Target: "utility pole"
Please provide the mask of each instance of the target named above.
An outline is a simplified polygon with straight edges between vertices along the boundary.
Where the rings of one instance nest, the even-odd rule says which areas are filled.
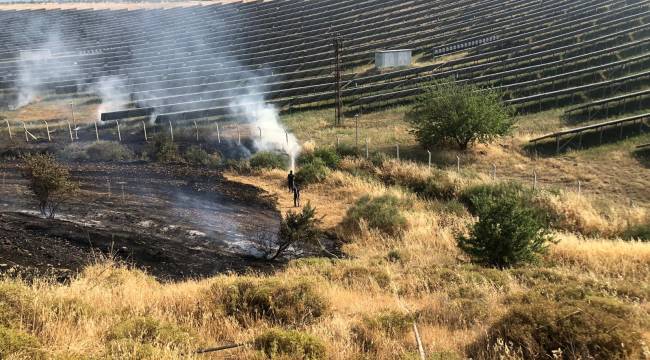
[[[338,126],[342,125],[341,117],[343,104],[342,103],[341,87],[342,73],[342,62],[343,40],[341,36],[337,34],[333,37],[334,53],[334,65],[335,99],[335,126]]]

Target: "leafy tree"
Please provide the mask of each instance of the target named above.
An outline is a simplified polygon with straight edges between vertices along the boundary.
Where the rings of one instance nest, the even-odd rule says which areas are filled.
[[[39,203],[39,207],[41,214],[50,218],[54,218],[56,212],[61,204],[69,198],[77,189],[77,185],[71,180],[68,168],[57,162],[53,156],[49,154],[32,154],[24,156],[24,177],[29,180],[29,187],[34,193]]]
[[[407,115],[407,120],[415,127],[412,131],[422,145],[426,147],[435,146],[447,143],[455,143],[464,150],[474,143],[487,143],[499,136],[507,135],[513,124],[512,109],[504,104],[499,93],[491,89],[481,89],[474,85],[462,85],[450,81],[445,83],[434,84],[426,88],[424,94],[418,97],[415,105]]]
[[[322,220],[316,217],[316,209],[308,202],[299,213],[291,211],[288,212],[282,220],[280,225],[280,229],[277,237],[274,241],[275,249],[274,253],[269,260],[274,260],[286,251],[289,247],[298,243],[307,244],[312,244],[319,243],[319,238],[321,233],[318,225]]]
[[[540,216],[538,211],[527,206],[519,197],[511,195],[497,196],[483,194],[473,197],[472,201],[479,219],[474,225],[469,236],[460,235],[457,239],[458,246],[472,258],[475,262],[502,268],[513,266],[523,262],[530,262],[536,260],[538,255],[546,251],[548,242],[553,240],[549,234],[547,222]]]

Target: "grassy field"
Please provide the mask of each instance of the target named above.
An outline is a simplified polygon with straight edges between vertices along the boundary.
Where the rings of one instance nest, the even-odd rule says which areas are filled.
[[[399,142],[403,161],[388,159],[373,163],[361,157],[345,159],[323,182],[303,189],[303,202],[309,201],[323,218],[322,228],[335,233],[344,241],[341,258],[309,258],[289,261],[272,275],[224,275],[213,278],[175,283],[161,283],[144,273],[103,258],[64,285],[46,279],[32,284],[9,278],[0,282],[0,356],[12,359],[35,358],[74,359],[112,358],[117,359],[265,359],[418,359],[413,327],[415,323],[428,359],[499,359],[548,358],[550,349],[534,348],[545,339],[558,358],[578,358],[582,345],[604,358],[615,356],[632,359],[649,358],[650,331],[650,243],[619,239],[628,227],[648,222],[649,170],[633,151],[635,144],[649,141],[648,134],[601,147],[534,159],[522,147],[529,138],[563,126],[557,111],[523,117],[512,137],[461,154],[451,150],[434,150],[434,169],[427,168],[425,151],[417,146],[404,119],[405,107],[358,117],[360,139],[371,138],[371,150],[391,153]],[[562,221],[552,234],[557,241],[537,263],[505,270],[475,266],[456,246],[455,235],[465,232],[474,220],[456,196],[443,200],[424,198],[405,185],[434,177],[459,193],[473,186],[515,179],[530,187],[533,170],[537,172],[543,189],[537,196]],[[362,225],[359,232],[343,226],[347,211],[363,196],[377,197],[388,195],[398,198],[406,226],[402,234],[390,235]],[[343,127],[333,129],[331,111],[294,114],[282,120],[309,148],[335,145],[337,135],[345,144],[353,144],[355,134],[354,119],[347,119]],[[290,194],[284,190],[285,171],[267,170],[250,174],[226,173],[228,179],[253,185],[277,197],[279,210],[284,213],[294,210]],[[244,345],[221,353],[195,354],[197,349],[227,344]],[[572,187],[580,179],[585,185],[580,195]],[[456,155],[461,156],[461,172],[456,171]],[[491,174],[493,164],[497,165],[496,180]],[[516,350],[522,344],[529,353]]]

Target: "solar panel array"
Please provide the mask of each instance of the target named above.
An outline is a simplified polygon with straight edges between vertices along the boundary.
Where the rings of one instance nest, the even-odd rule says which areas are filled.
[[[452,0],[275,0],[265,2],[218,4],[181,8],[129,10],[25,10],[0,12],[0,89],[7,98],[19,96],[26,63],[37,61],[39,65],[29,71],[29,80],[37,79],[38,90],[64,97],[96,91],[103,79],[118,79],[110,84],[111,91],[126,95],[124,101],[102,114],[102,120],[137,120],[154,116],[160,121],[205,120],[232,114],[232,103],[258,97],[286,111],[333,105],[336,93],[333,73],[333,37],[344,38],[342,95],[346,112],[352,114],[408,102],[421,93],[421,85],[435,80],[450,79],[502,89],[506,100],[522,112],[533,112],[559,106],[577,105],[568,116],[582,116],[610,101],[629,101],[641,105],[650,92],[643,91],[650,76],[650,1],[634,0]],[[416,63],[412,67],[383,72],[368,70],[377,49],[413,48]],[[44,59],[25,59],[25,51],[46,47],[52,54]]]

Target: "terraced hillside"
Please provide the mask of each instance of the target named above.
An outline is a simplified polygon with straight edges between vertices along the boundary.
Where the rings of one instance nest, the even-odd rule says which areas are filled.
[[[649,30],[650,2],[639,0],[464,1],[400,0],[337,1],[329,0],[278,0],[274,1],[220,4],[163,9],[109,10],[25,10],[0,12],[5,31],[0,36],[0,86],[3,105],[15,108],[36,100],[94,96],[101,98],[101,120],[106,120],[211,121],[227,115],[237,115],[241,107],[261,99],[285,111],[334,105],[336,93],[333,38],[342,38],[342,99],[347,116],[409,101],[421,91],[421,85],[433,80],[451,78],[501,89],[506,99],[521,112],[535,112],[561,106],[576,106],[566,113],[576,124],[614,116],[645,115],[649,93],[644,85],[650,76]],[[376,49],[413,48],[415,61],[412,67],[378,72],[372,65]]]

